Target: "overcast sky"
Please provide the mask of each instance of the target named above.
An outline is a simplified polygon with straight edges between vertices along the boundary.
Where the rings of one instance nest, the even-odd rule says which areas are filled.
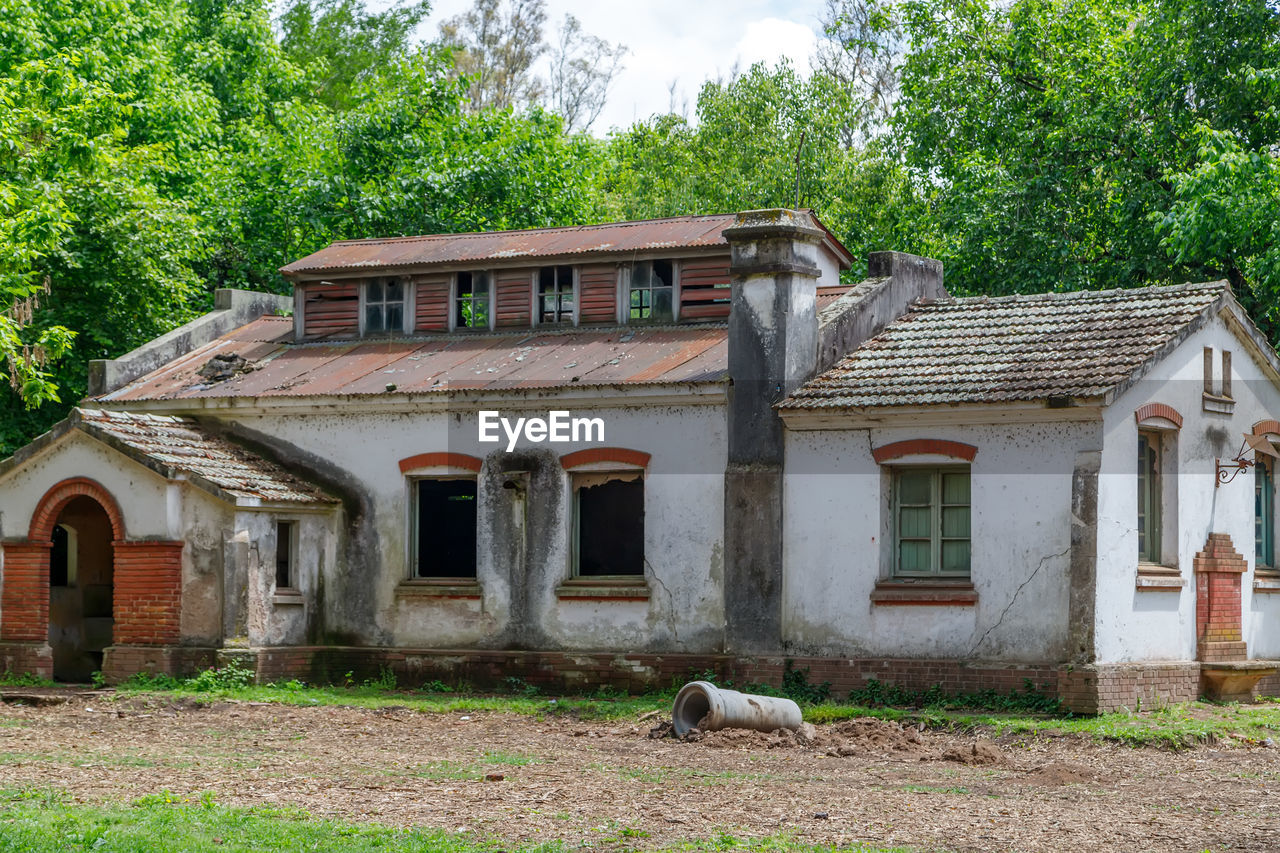
[[[691,113],[699,88],[704,80],[728,72],[737,60],[743,69],[757,61],[773,62],[788,56],[801,71],[806,71],[818,36],[822,0],[569,0],[547,0],[549,43],[567,12],[580,19],[585,31],[609,41],[626,45],[630,51],[610,90],[610,99],[592,131],[601,136],[612,126],[626,126],[639,119],[667,111],[670,101],[669,86],[675,81],[677,102],[687,101]],[[471,7],[471,0],[437,0],[422,35],[434,38],[439,22]],[[388,6],[389,2],[369,2],[370,9]]]

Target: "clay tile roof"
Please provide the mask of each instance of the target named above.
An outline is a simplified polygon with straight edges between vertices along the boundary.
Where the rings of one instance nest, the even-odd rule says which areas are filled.
[[[206,488],[234,501],[285,503],[335,503],[335,499],[277,465],[201,428],[194,420],[187,418],[84,409],[75,409],[71,420],[86,432],[168,476],[185,474]]]
[[[779,406],[784,409],[851,408],[1029,401],[1060,395],[1096,399],[1124,381],[1183,332],[1228,290],[1224,281],[1206,284],[1023,296],[960,298],[917,303],[911,310],[837,363],[834,367],[802,386]]]

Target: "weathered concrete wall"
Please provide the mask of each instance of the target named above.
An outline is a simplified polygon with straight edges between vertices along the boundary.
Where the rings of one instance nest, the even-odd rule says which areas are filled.
[[[648,601],[590,600],[557,597],[556,589],[571,573],[572,480],[559,461],[562,455],[600,445],[582,442],[553,445],[521,442],[513,452],[478,440],[477,412],[452,412],[258,415],[238,418],[236,431],[273,438],[275,456],[288,463],[293,458],[301,470],[320,458],[349,479],[347,486],[366,503],[361,521],[342,522],[333,562],[325,561],[306,597],[322,627],[316,641],[430,648],[512,648],[716,651],[722,647],[723,493],[726,441],[723,405],[698,404],[596,409],[588,413],[605,419],[605,444],[652,454],[645,476],[645,579],[649,592]],[[429,595],[404,583],[411,575],[412,479],[400,471],[399,461],[419,454],[444,451],[477,457],[485,461],[478,478],[477,595]],[[548,400],[546,409],[518,413],[545,417],[548,409],[574,409]],[[439,469],[422,469],[413,476],[445,473]],[[516,414],[495,403],[493,409]]]
[[[1098,422],[1031,423],[984,426],[912,426],[906,417],[902,426],[867,429],[789,431],[785,499],[786,534],[783,627],[787,649],[798,654],[1044,662],[1065,660],[1068,656],[1073,484],[1079,453],[1099,446]],[[917,437],[963,442],[979,448],[971,466],[972,585],[977,597],[976,605],[938,604],[899,606],[871,602],[878,581],[888,578],[892,567],[890,465],[954,465],[957,460],[938,456],[907,456],[880,467],[872,457],[872,448]]]
[[[1116,400],[1104,416],[1106,443],[1101,466],[1098,536],[1097,641],[1099,662],[1195,659],[1196,645],[1194,555],[1203,548],[1210,532],[1227,533],[1251,566],[1242,589],[1243,632],[1251,657],[1280,657],[1280,595],[1254,589],[1254,472],[1247,469],[1232,482],[1215,488],[1215,457],[1226,461],[1234,457],[1255,421],[1280,417],[1280,393],[1239,337],[1219,318],[1215,318]],[[1167,460],[1172,482],[1166,485],[1165,546],[1162,562],[1180,571],[1183,587],[1138,588],[1137,495],[1137,424],[1134,411],[1152,401],[1170,405],[1183,416],[1182,428],[1171,432],[1177,457]],[[1203,348],[1213,347],[1214,384],[1221,383],[1221,350],[1232,351],[1232,413],[1204,411]],[[1167,510],[1170,501],[1177,507],[1171,518]]]
[[[215,310],[163,335],[116,359],[96,359],[89,362],[88,395],[93,396],[109,393],[183,355],[265,314],[282,314],[293,310],[293,297],[266,293],[229,289],[215,290]]]

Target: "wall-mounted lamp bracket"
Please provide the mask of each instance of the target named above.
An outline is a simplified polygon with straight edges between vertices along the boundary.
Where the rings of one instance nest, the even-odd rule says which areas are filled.
[[[1243,443],[1234,458],[1225,462],[1220,459],[1215,459],[1215,488],[1223,484],[1231,482],[1242,472],[1258,464],[1257,455],[1269,456],[1280,460],[1280,453],[1265,435],[1256,435],[1245,434]],[[1255,450],[1255,459],[1251,460],[1244,458],[1246,447]]]

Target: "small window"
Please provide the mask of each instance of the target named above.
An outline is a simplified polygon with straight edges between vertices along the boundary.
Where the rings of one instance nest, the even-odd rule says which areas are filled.
[[[574,477],[574,569],[577,576],[644,575],[644,493],[642,473],[637,472],[620,474],[582,474]]]
[[[1259,453],[1254,469],[1255,476],[1255,568],[1275,569],[1275,493],[1273,461]]]
[[[968,468],[902,468],[894,471],[893,482],[895,537],[895,574],[905,576],[935,575],[968,576],[970,572],[971,543],[970,536],[970,474]]]
[[[415,482],[415,559],[414,576],[421,578],[476,578],[477,511],[477,484],[475,479],[424,479]]]
[[[295,522],[277,522],[276,528],[275,579],[277,589],[292,589],[296,587],[295,563],[296,544],[295,539]]]
[[[1160,432],[1140,431],[1138,440],[1138,517],[1139,561],[1157,564],[1161,562],[1163,533],[1162,528],[1162,453]]]
[[[538,324],[572,323],[575,303],[573,268],[569,266],[541,267],[538,276]]]
[[[674,276],[673,263],[668,260],[655,260],[636,263],[631,269],[628,302],[628,320],[632,322],[671,322],[674,318],[673,310]]]
[[[490,299],[492,276],[487,272],[461,272],[457,274],[454,326],[459,329],[488,329],[490,325]]]
[[[374,278],[367,282],[365,289],[364,314],[364,334],[382,334],[402,332],[404,328],[406,287],[403,280],[395,278]]]

